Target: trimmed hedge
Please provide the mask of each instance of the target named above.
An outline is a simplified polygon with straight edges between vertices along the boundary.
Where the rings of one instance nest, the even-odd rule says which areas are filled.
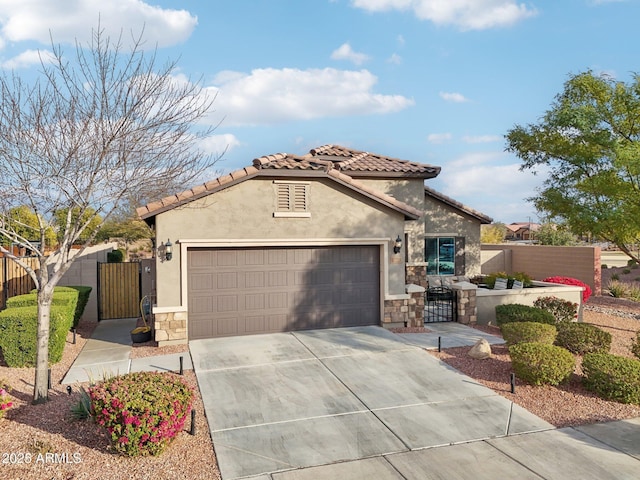
[[[0,343],[5,361],[10,368],[35,366],[37,346],[37,306],[7,308],[0,312]],[[73,321],[73,312],[75,305],[72,310],[69,305],[52,305],[50,314],[49,363],[54,364],[61,360],[66,340],[67,333],[71,328]]]
[[[557,333],[557,329],[554,325],[550,325],[537,322],[513,322],[504,324],[501,327],[502,336],[509,346],[521,343],[541,343],[553,345],[555,341]]]
[[[0,343],[6,363],[11,367],[34,366],[36,361],[37,341],[37,294],[33,290],[31,293],[10,298],[7,302],[7,308],[0,312]],[[89,298],[91,287],[55,287],[52,302],[50,318],[49,361],[53,365],[61,360],[66,340],[67,332],[78,324]]]
[[[611,346],[612,338],[611,334],[591,324],[573,322],[565,323],[557,324],[558,334],[556,338],[556,345],[563,347],[575,354],[582,355],[589,353],[605,353],[609,352]]]
[[[568,379],[575,368],[575,359],[569,351],[563,348],[557,346],[539,343],[522,343],[509,347],[513,370],[517,377],[533,385],[556,385]]]
[[[519,304],[506,304],[495,306],[497,326],[501,326],[506,323],[517,322],[535,322],[553,325],[556,323],[555,318],[552,313],[537,307]]]
[[[583,383],[586,388],[594,392],[599,396],[606,399],[625,403],[640,404],[640,360],[618,356],[606,353],[589,353],[584,356],[582,365],[583,371]]]

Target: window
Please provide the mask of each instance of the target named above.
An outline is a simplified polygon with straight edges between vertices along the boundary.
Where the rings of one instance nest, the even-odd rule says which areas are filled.
[[[425,238],[425,260],[427,263],[427,275],[464,275],[465,266],[464,265],[464,237],[454,237],[439,237]]]
[[[296,182],[274,181],[276,193],[276,210],[273,217],[310,217],[310,213],[308,210],[308,200],[309,184],[304,182]]]

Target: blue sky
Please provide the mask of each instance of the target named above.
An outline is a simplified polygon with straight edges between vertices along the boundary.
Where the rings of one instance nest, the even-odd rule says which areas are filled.
[[[590,69],[627,82],[640,68],[639,0],[551,0],[524,2],[513,0],[127,0],[80,0],[57,2],[46,0],[0,0],[0,66],[23,76],[32,75],[38,68],[36,51],[46,52],[50,47],[50,34],[63,45],[88,39],[99,18],[107,32],[139,32],[143,25],[148,46],[159,45],[159,58],[179,58],[177,75],[202,80],[203,87],[218,96],[207,121],[219,125],[207,146],[213,153],[227,150],[217,168],[224,173],[250,164],[254,157],[280,152],[304,154],[311,148],[330,143],[442,167],[442,174],[428,185],[504,223],[537,219],[535,210],[526,200],[545,177],[519,171],[520,159],[505,152],[504,134],[515,125],[536,122],[548,109],[570,74]]]

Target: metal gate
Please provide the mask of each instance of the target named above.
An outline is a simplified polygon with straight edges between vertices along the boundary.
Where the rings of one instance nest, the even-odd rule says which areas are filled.
[[[97,284],[98,296],[98,310],[99,320],[122,318],[136,318],[140,316],[140,304],[141,296],[140,279],[141,271],[139,262],[124,262],[122,263],[98,263],[98,280]]]
[[[442,287],[434,287],[426,290],[425,295],[425,323],[444,322],[450,322],[457,321],[456,314],[456,292],[450,288]]]

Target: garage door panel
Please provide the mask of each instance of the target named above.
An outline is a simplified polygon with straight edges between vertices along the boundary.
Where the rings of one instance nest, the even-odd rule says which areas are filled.
[[[230,273],[218,273],[216,276],[216,286],[218,290],[231,289],[236,289],[239,287],[238,280],[238,273],[228,272]]]
[[[288,285],[289,279],[288,281],[289,272],[285,270],[279,270],[277,271],[271,271],[267,272],[267,284],[265,285],[267,288],[280,287],[285,287]]]
[[[265,294],[244,294],[245,308],[247,310],[263,310],[265,307]]]
[[[215,252],[214,256],[215,260],[214,262],[215,266],[220,267],[238,266],[238,258],[239,252],[232,250],[221,250]]]
[[[265,272],[259,271],[261,272],[244,272],[244,284],[245,288],[249,289],[254,288],[263,288],[266,286],[265,281]]]
[[[345,246],[338,247],[296,248],[192,249],[188,251],[189,339],[259,333],[359,325],[379,324],[380,313],[379,258],[379,246]]]

